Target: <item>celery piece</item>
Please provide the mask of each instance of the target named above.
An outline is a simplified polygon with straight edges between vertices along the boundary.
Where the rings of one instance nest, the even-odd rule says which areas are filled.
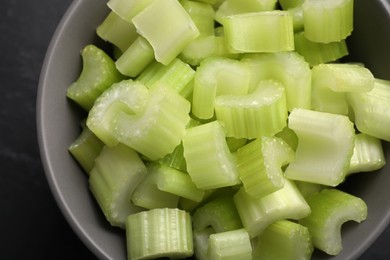
[[[308,228],[294,222],[287,220],[281,220],[275,222],[265,229],[263,233],[257,239],[253,252],[253,259],[261,259],[278,260],[282,259],[287,260],[303,259],[309,260],[314,250]]]
[[[306,38],[304,32],[298,32],[294,34],[295,51],[302,55],[305,59],[310,65],[312,67],[323,63],[334,62],[348,55],[349,54],[348,47],[345,40],[334,42],[326,43],[312,42]]]
[[[287,126],[286,127],[282,129],[283,130],[275,134],[276,137],[278,137],[282,139],[295,151],[298,145],[298,138],[294,131],[292,130]]]
[[[390,141],[390,131],[388,131],[390,124],[390,113],[388,113],[390,106],[390,81],[384,80],[376,79],[374,87],[370,92],[365,92],[347,93],[348,102],[351,106],[353,108],[356,126],[359,131],[386,141]]]
[[[377,170],[381,168],[386,164],[386,160],[384,156],[384,152],[382,146],[381,140],[363,133],[356,134],[355,141],[354,152],[352,156],[349,168],[348,173],[349,174],[360,172],[369,172]]]
[[[136,40],[131,44],[117,60],[115,63],[117,69],[124,75],[131,77],[135,77],[139,75],[154,59],[154,53],[153,49],[147,40],[140,36],[138,36]]]
[[[123,77],[117,70],[113,61],[104,51],[93,45],[88,45],[83,48],[81,53],[82,59],[82,70],[77,80],[70,85],[67,90],[67,97],[71,99],[87,111],[90,110],[98,96],[99,96],[114,83],[123,79]]]
[[[208,247],[208,243],[209,237],[210,235],[215,233],[215,232],[211,227],[200,230],[193,230],[193,234],[194,252],[196,259],[201,260],[208,260],[207,255]]]
[[[197,69],[194,80],[194,84],[192,104],[192,112],[198,119],[209,119],[213,117],[214,113],[214,102],[216,96],[229,94],[236,95],[244,95],[248,93],[248,91],[250,80],[250,74],[249,67],[239,61],[227,58],[217,57],[204,60]]]
[[[223,23],[225,17],[228,16],[252,12],[270,11],[275,9],[277,0],[248,0],[244,1],[240,0],[224,0],[218,8],[215,14],[215,20],[220,23]]]
[[[242,224],[235,205],[232,196],[222,196],[212,200],[201,207],[197,208],[193,215],[193,226],[194,230],[201,230],[205,229],[210,226],[211,226],[216,233],[224,232],[242,228]]]
[[[126,217],[131,214],[142,210],[131,203],[131,197],[136,187],[146,175],[146,167],[136,152],[130,148],[121,144],[111,147],[105,146],[95,161],[95,164],[90,173],[89,180],[90,189],[105,216],[112,226],[116,226],[124,228]]]
[[[268,226],[276,221],[286,219],[292,219],[296,220],[304,217],[310,214],[310,208],[300,193],[298,189],[292,181],[286,179],[283,188],[268,195],[260,199],[256,199],[251,196],[242,187],[234,196],[234,201],[244,227],[248,232],[251,238],[253,238],[261,234]]]
[[[304,198],[306,198],[312,194],[320,191],[326,187],[328,187],[327,186],[315,183],[306,182],[300,181],[296,181],[293,183],[295,183],[301,193]]]
[[[107,2],[107,6],[114,12],[119,16],[126,21],[131,22],[132,22],[132,18],[135,16],[149,5],[156,0],[110,0]]]
[[[232,137],[227,137],[226,140],[228,146],[231,153],[233,153],[237,151],[240,148],[246,144],[247,144],[248,140],[244,138],[237,138],[239,139]]]
[[[278,80],[284,85],[286,93],[287,109],[291,112],[293,108],[302,108],[311,109],[311,70],[308,63],[304,59],[302,56],[295,52],[279,52],[277,53],[247,54],[242,58],[242,62],[250,66],[251,74],[251,86],[250,90],[254,90],[257,86],[260,80],[271,79]]]
[[[300,224],[307,227],[312,237],[314,247],[321,250],[330,255],[338,255],[342,250],[342,246],[341,227],[343,223],[352,220],[358,222],[364,221],[367,217],[367,206],[363,200],[357,197],[334,188],[325,189],[308,197],[306,202],[309,204],[312,211],[310,215],[299,220]]]
[[[277,137],[261,137],[240,148],[237,152],[237,168],[242,182],[246,192],[254,198],[259,199],[282,188],[284,184],[284,179],[281,167],[294,159],[294,151],[281,139]]]
[[[158,258],[160,257],[177,258],[184,258],[192,256],[194,250],[192,237],[193,235],[191,227],[191,217],[187,212],[177,209],[156,209],[142,212],[128,216],[126,220],[126,241],[129,260]]]
[[[199,31],[189,15],[177,0],[155,0],[145,8],[132,19],[132,21],[137,29],[137,32],[142,36],[147,39],[154,49],[155,59],[165,65],[169,64],[190,42],[199,36]]]
[[[295,33],[298,32],[302,32],[304,29],[304,24],[303,9],[301,5],[288,9],[287,10],[290,14],[292,18],[293,22],[293,29]],[[294,49],[296,50],[295,42],[295,38],[294,41]]]
[[[144,179],[138,184],[133,193],[132,201],[135,205],[146,209],[165,208],[177,208],[179,200],[179,196],[159,189],[157,184],[160,182],[160,178],[164,178],[164,176],[161,176],[161,168],[158,164],[152,163],[146,166],[147,173]]]
[[[279,3],[283,10],[285,10],[290,9],[295,7],[300,6],[304,3],[305,0],[279,0]]]
[[[187,129],[186,133],[182,140],[184,148],[184,155],[187,165],[187,170],[196,186],[201,189],[210,189],[236,185],[240,183],[238,176],[235,159],[230,152],[226,142],[224,130],[220,123],[217,121],[212,121],[212,122]]]
[[[211,4],[214,8],[218,8],[224,0],[194,0],[194,1],[206,3]]]
[[[184,96],[185,94],[186,88],[190,82],[194,79],[195,75],[195,71],[187,64],[179,59],[176,58],[166,66],[156,61],[152,62],[138,77],[137,80],[141,82],[150,89],[154,87],[155,83],[161,83],[165,84],[173,89],[178,93]]]
[[[148,90],[142,83],[131,80],[124,80],[113,85],[98,97],[94,105],[90,111],[86,123],[89,129],[101,140],[107,145],[112,146],[119,142],[113,133],[113,129],[115,128],[115,116],[121,112],[119,111],[125,111],[129,114],[139,114],[145,109],[148,97]]]
[[[207,3],[198,2],[189,0],[181,0],[180,3],[190,16],[193,21],[198,29],[200,34],[199,37],[203,37],[207,36],[214,35],[214,16],[215,12],[213,7],[211,4]]]
[[[188,174],[172,168],[168,167],[169,166],[160,165],[158,171],[157,187],[158,189],[178,196],[198,202],[199,202],[203,199],[205,195],[205,191],[198,189],[192,181]]]
[[[186,162],[183,154],[184,152],[184,148],[182,143],[180,143],[174,150],[173,152],[167,155],[159,161],[161,164],[166,165],[169,167],[185,172],[187,171],[186,166]]]
[[[247,95],[221,95],[215,98],[215,111],[216,117],[226,129],[226,135],[230,137],[251,139],[263,136],[271,136],[282,130],[286,126],[288,114],[286,102],[285,90],[283,86],[280,82],[271,80],[260,81],[258,88],[253,92]]]
[[[115,116],[115,126],[112,133],[119,141],[131,147],[151,160],[161,159],[168,154],[173,152],[176,146],[180,144],[182,138],[186,133],[185,128],[190,119],[189,113],[190,111],[190,103],[184,98],[169,87],[162,85],[158,85],[149,91],[149,96],[144,112],[137,114],[129,114],[124,111],[120,111]]]
[[[99,37],[104,40],[111,43],[117,47],[123,52],[135,41],[138,36],[134,25],[130,22],[124,20],[118,15],[115,12],[111,11],[100,25],[97,27],[96,32]]]
[[[297,134],[299,141],[295,156],[295,160],[290,163],[285,172],[285,177],[290,179],[316,183],[331,186],[336,186],[344,181],[353,152],[354,146],[355,133],[354,126],[347,116],[309,110],[303,109],[295,109],[290,113],[288,126]]]
[[[74,140],[68,148],[68,150],[77,161],[88,176],[93,167],[95,162],[95,158],[99,155],[104,145],[104,143],[98,138],[96,136],[89,128],[85,126],[82,130],[81,134]]]
[[[208,190],[203,191],[205,192],[203,198],[200,202],[198,202],[188,199],[181,197],[179,200],[179,208],[185,210],[189,212],[193,212],[194,210],[208,202],[210,198],[218,189],[212,189]]]
[[[314,42],[320,42],[324,43],[335,42],[345,39],[350,35],[353,29],[353,0],[330,0],[324,1],[308,0],[303,3],[304,29],[306,38]]]
[[[207,259],[212,260],[231,260],[235,259],[246,260],[252,260],[252,249],[250,239],[248,233],[245,229],[238,229],[236,230],[228,231],[220,233],[211,234],[209,238],[208,245]]]
[[[240,14],[224,17],[223,23],[227,46],[230,51],[234,53],[272,52],[286,51],[290,51],[294,50],[294,40],[293,19],[289,12],[278,10],[253,13]]]

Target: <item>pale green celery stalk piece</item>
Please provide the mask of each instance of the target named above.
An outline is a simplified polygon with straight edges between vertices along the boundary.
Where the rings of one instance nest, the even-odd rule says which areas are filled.
[[[112,133],[117,140],[131,147],[143,155],[151,160],[155,160],[160,159],[169,154],[179,145],[186,132],[186,126],[190,119],[189,113],[190,111],[190,103],[171,88],[162,84],[160,84],[149,90],[149,97],[144,112],[133,115],[120,110],[115,116],[115,126]]]
[[[253,91],[261,80],[272,79],[280,81],[285,86],[287,107],[290,112],[295,108],[302,108],[311,109],[311,70],[309,65],[302,56],[295,52],[277,52],[279,53],[247,54],[240,60],[250,66],[251,72],[251,90]]]
[[[146,168],[139,156],[134,150],[122,144],[111,147],[105,146],[95,161],[95,164],[90,173],[89,180],[89,185],[91,192],[94,196],[106,218],[112,226],[116,226],[121,228],[125,228],[125,221],[127,216],[141,210],[142,209],[135,206],[131,203],[132,195],[136,187],[146,175]]]
[[[233,153],[237,151],[238,149],[242,147],[246,144],[247,144],[248,140],[244,138],[241,138],[227,137],[226,140],[228,146],[231,153]]]
[[[347,116],[303,109],[295,109],[290,113],[288,126],[297,134],[299,141],[295,156],[295,160],[290,163],[285,172],[285,177],[291,179],[321,184],[335,187],[343,181],[349,168],[350,161],[353,153],[355,134],[354,126]]]
[[[129,260],[147,259],[165,257],[176,259],[189,257],[193,255],[194,250],[193,245],[193,235],[191,225],[191,216],[187,212],[177,209],[163,208],[165,209],[155,209],[134,214],[129,216],[126,221],[126,240],[128,256]]]
[[[347,100],[346,93],[333,91],[326,86],[320,84],[316,84],[312,83],[312,109],[316,111],[324,112],[343,115],[348,115],[350,112],[349,106]]]
[[[310,260],[314,250],[310,235],[308,228],[294,222],[287,220],[281,220],[275,222],[265,229],[263,233],[258,237],[253,251],[253,259],[286,260],[294,260],[298,259],[305,260]]]
[[[224,30],[223,26],[219,25],[220,26],[216,26],[214,30],[214,34],[215,36],[224,37]]]
[[[228,16],[252,12],[270,11],[275,9],[277,0],[248,0],[244,1],[240,0],[224,0],[218,8],[215,14],[215,20],[220,23],[224,23],[223,22],[226,16]]]
[[[83,127],[81,134],[74,140],[68,148],[68,150],[80,165],[88,176],[93,167],[95,162],[95,158],[99,155],[101,151],[105,144],[98,138],[96,136],[88,127]]]
[[[203,197],[202,201],[198,202],[188,199],[181,197],[179,200],[179,208],[184,210],[188,212],[192,212],[199,207],[207,202],[211,195],[213,195],[216,190],[219,190],[217,189],[209,189],[211,190],[206,190],[204,191],[205,193]]]
[[[69,86],[66,93],[67,97],[73,100],[85,110],[89,111],[98,97],[108,88],[113,84],[123,79],[123,76],[116,69],[114,61],[101,49],[93,45],[87,45],[81,50],[82,64],[82,70],[77,80]]]
[[[212,200],[204,205],[196,209],[193,215],[193,230],[201,230],[205,229],[210,226],[211,226],[216,233],[224,232],[242,228],[242,224],[235,205],[233,200],[233,196],[223,196]]]
[[[100,25],[97,27],[96,32],[99,37],[104,40],[111,43],[117,47],[122,51],[120,52],[125,52],[128,47],[137,39],[138,35],[136,31],[135,26],[130,22],[124,20],[118,15],[112,11],[111,11]]]
[[[230,152],[226,142],[226,138],[224,130],[221,124],[217,121],[212,121],[212,122],[193,127],[188,129],[182,140],[184,148],[184,155],[187,165],[187,170],[196,186],[201,189],[211,189],[236,185],[240,183],[236,166],[236,162],[234,157]]]
[[[386,163],[386,161],[382,145],[381,140],[363,133],[358,133],[360,134],[356,134],[355,141],[354,152],[352,156],[348,172],[348,175],[353,173],[364,172],[369,172],[377,170],[383,167]]]
[[[338,255],[342,250],[342,244],[341,227],[343,223],[350,221],[363,222],[367,217],[367,206],[363,200],[355,196],[334,188],[326,189],[307,198],[307,201],[312,211],[311,215],[299,220],[299,223],[308,228],[311,235],[314,247],[330,255]]]
[[[286,127],[282,129],[283,130],[275,134],[276,137],[278,137],[282,139],[295,151],[298,145],[298,138],[294,131],[287,127],[286,125]]]
[[[108,7],[119,16],[126,21],[131,22],[132,22],[132,18],[135,16],[153,2],[156,0],[109,0],[107,4]]]
[[[198,2],[190,0],[181,0],[180,3],[190,16],[193,21],[198,29],[200,34],[199,37],[203,37],[207,36],[214,35],[214,16],[215,12],[213,7],[211,4],[207,3]]]
[[[193,230],[193,236],[194,250],[195,258],[198,260],[208,260],[207,256],[208,246],[208,242],[210,235],[215,233],[215,232],[212,227],[210,227],[200,230]]]
[[[217,57],[224,57],[232,59],[238,59],[238,54],[232,53],[228,51],[226,44],[225,37],[219,36],[210,35],[210,36],[201,37],[196,39],[189,44],[182,52],[179,56],[183,61],[193,66],[199,66],[202,61],[208,58]]]
[[[287,124],[287,120],[288,114],[286,101],[285,90],[283,86],[280,82],[272,80],[260,81],[258,88],[253,92],[247,95],[221,95],[216,97],[214,105],[216,117],[226,129],[226,135],[230,137],[251,139],[263,136],[271,136],[282,130]]]
[[[345,40],[335,42],[325,43],[312,42],[306,38],[304,32],[298,32],[294,34],[295,50],[297,52],[305,58],[305,59],[310,65],[312,67],[323,63],[334,62],[348,55],[349,54],[348,47]]]
[[[113,129],[115,128],[115,124],[114,120],[117,114],[121,111],[125,111],[129,114],[137,114],[142,113],[146,106],[148,97],[148,90],[142,83],[131,80],[124,80],[113,85],[98,97],[94,105],[90,111],[86,123],[89,129],[101,140],[107,145],[111,146],[115,145],[119,142],[113,133]]]
[[[247,231],[244,228],[240,229],[218,233],[210,235],[208,243],[208,247],[207,258],[210,260],[231,260],[235,259],[246,260],[252,260],[252,249],[250,239]]]
[[[293,8],[299,6],[303,4],[305,0],[279,0],[279,3],[283,10],[285,10]]]
[[[319,42],[323,43],[336,42],[347,38],[351,33],[353,29],[353,12],[354,0],[330,0],[324,1],[308,0],[303,3],[304,29],[306,38],[314,42]]]
[[[364,92],[348,93],[347,96],[348,102],[353,109],[354,113],[355,125],[359,131],[372,136],[386,141],[390,141],[390,131],[388,131],[390,124],[390,113],[388,113],[390,106],[390,81],[384,80],[376,79],[374,87],[370,92]]]
[[[131,77],[135,77],[139,75],[154,59],[154,53],[153,49],[149,43],[145,38],[139,36],[125,51],[117,60],[115,63],[117,69],[124,75]]]
[[[247,193],[254,198],[259,199],[280,189],[284,186],[285,180],[283,174],[282,167],[290,162],[294,159],[294,151],[281,138],[275,137],[261,137],[240,148],[237,152],[237,168],[244,188]]]
[[[210,4],[215,8],[213,9],[217,9],[225,0],[194,0],[194,1],[206,3]]]
[[[165,65],[169,64],[190,42],[199,36],[199,31],[189,15],[177,0],[155,0],[132,19],[132,21],[140,35],[147,39],[154,49],[155,59]]]
[[[294,49],[294,37],[293,20],[291,15],[288,11],[275,10],[261,12],[240,14],[224,17],[223,22],[225,36],[227,47],[232,53],[247,53],[293,51]]]
[[[306,182],[302,181],[294,181],[294,182],[298,188],[304,198],[306,198],[312,194],[318,192],[327,187],[327,186],[315,183]]]
[[[285,10],[289,12],[292,18],[293,22],[293,28],[295,33],[298,32],[300,32],[304,30],[304,24],[303,9],[301,5]],[[296,51],[295,40],[294,42],[294,48]]]
[[[166,66],[156,61],[152,62],[138,77],[137,80],[141,82],[150,89],[154,87],[156,83],[161,84],[165,84],[174,90],[179,94],[184,95],[186,88],[190,82],[194,79],[195,75],[195,70],[189,65],[179,59],[176,58]]]
[[[194,80],[194,84],[192,104],[192,114],[200,119],[209,119],[213,117],[214,113],[214,102],[216,97],[220,95],[225,95],[229,94],[234,95],[245,95],[248,93],[251,73],[248,66],[236,60],[220,57],[216,57],[212,58],[209,58],[203,61],[197,69]]]
[[[278,220],[289,219],[297,220],[307,216],[310,214],[310,208],[294,183],[286,178],[283,188],[260,199],[256,199],[246,193],[245,189],[241,188],[234,196],[234,201],[244,227],[248,232],[251,238],[253,238],[259,235],[271,224]]]
[[[198,202],[202,201],[205,195],[205,191],[198,189],[192,181],[188,174],[172,168],[168,167],[169,166],[160,165],[158,171],[157,188],[161,190],[178,196]]]
[[[146,166],[147,172],[145,177],[136,187],[133,193],[132,201],[135,205],[146,209],[165,208],[177,208],[180,196],[158,189],[159,178],[165,178],[161,176],[161,168],[159,164],[151,163]]]

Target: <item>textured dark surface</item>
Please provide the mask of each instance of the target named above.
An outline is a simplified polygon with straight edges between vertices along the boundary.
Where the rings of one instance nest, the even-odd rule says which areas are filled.
[[[55,202],[45,177],[40,159],[36,135],[36,123],[35,112],[37,88],[40,70],[51,37],[60,19],[72,0],[2,0],[0,4],[0,101],[0,238],[0,259],[96,259],[78,238],[65,220]],[[372,246],[360,259],[390,259],[390,228],[387,228],[384,232]]]

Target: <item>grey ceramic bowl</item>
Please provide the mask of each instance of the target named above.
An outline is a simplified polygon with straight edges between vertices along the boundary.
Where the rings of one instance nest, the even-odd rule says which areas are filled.
[[[49,47],[41,75],[37,103],[37,123],[41,155],[48,180],[55,198],[60,208],[73,229],[89,249],[100,259],[114,259],[119,260],[126,259],[125,236],[124,231],[109,226],[88,189],[87,177],[67,151],[68,146],[80,133],[79,123],[83,116],[80,110],[65,97],[67,87],[78,77],[81,67],[80,49],[87,44],[91,43],[102,44],[95,35],[95,28],[102,21],[109,11],[104,0],[75,0],[61,21]],[[368,219],[363,224],[346,223],[342,229],[344,251],[336,257],[331,257],[315,252],[312,259],[356,259],[370,246],[390,222],[390,163],[379,172],[359,174],[351,177],[343,187],[347,191],[364,199],[368,205],[369,211]],[[350,50],[349,60],[365,63],[367,67],[371,69],[376,77],[390,79],[390,0],[355,0],[355,31],[348,41]],[[390,162],[389,144],[384,144],[387,162]]]

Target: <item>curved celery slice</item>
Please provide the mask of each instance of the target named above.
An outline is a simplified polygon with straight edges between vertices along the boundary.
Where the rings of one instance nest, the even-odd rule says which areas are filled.
[[[336,92],[332,90],[326,86],[312,83],[312,109],[316,111],[324,112],[343,115],[348,115],[350,111],[347,100],[346,93],[340,92]]]
[[[150,4],[155,0],[110,0],[107,2],[107,6],[114,12],[119,16],[126,21],[131,22],[133,17],[143,10]]]
[[[213,117],[214,113],[214,105],[215,97],[219,95],[229,94],[236,95],[244,95],[248,93],[248,91],[250,80],[250,74],[249,67],[239,62],[239,61],[227,58],[217,57],[204,60],[197,69],[194,81],[193,97],[192,102],[192,112],[197,118],[204,119],[209,119]]]
[[[286,179],[283,188],[266,196],[259,199],[256,199],[246,193],[244,188],[241,188],[234,196],[234,201],[244,227],[248,232],[251,238],[253,238],[261,234],[268,226],[276,221],[284,219],[292,219],[296,220],[304,217],[310,214],[310,208],[300,193],[298,189],[292,181]]]
[[[194,230],[202,230],[208,228],[210,225],[214,231],[218,233],[237,229],[242,228],[242,224],[232,197],[230,196],[223,196],[212,200],[201,207],[196,209],[193,215],[193,226]]]
[[[284,140],[290,147],[291,148],[295,151],[298,145],[298,138],[294,131],[292,130],[287,126],[286,127],[282,129],[283,130],[275,134],[275,136],[280,138]]]
[[[190,16],[193,21],[198,29],[200,34],[199,37],[203,37],[207,36],[214,35],[214,18],[215,12],[213,6],[209,3],[204,3],[197,1],[181,0],[180,3]]]
[[[250,66],[251,70],[251,90],[253,91],[261,80],[273,79],[279,81],[284,85],[286,93],[287,109],[291,112],[293,108],[302,108],[311,109],[311,70],[308,63],[304,59],[302,56],[295,52],[279,52],[277,53],[247,54],[242,58],[242,62]]]
[[[230,152],[226,143],[224,129],[218,121],[212,121],[212,122],[187,129],[187,132],[183,138],[184,154],[187,165],[187,170],[196,186],[201,189],[210,189],[236,185],[240,182],[238,176],[235,159]]]
[[[86,123],[89,129],[100,139],[107,145],[112,146],[117,144],[119,142],[113,133],[113,129],[115,128],[115,116],[122,110],[130,114],[136,114],[140,113],[145,109],[148,97],[148,89],[142,84],[132,80],[124,80],[115,84],[114,84],[100,96],[97,99],[94,105],[90,111]]]
[[[294,181],[294,182],[298,188],[304,198],[306,198],[312,194],[318,192],[327,187],[327,186],[315,183],[300,181]]]
[[[83,48],[81,54],[83,63],[81,72],[78,79],[69,86],[67,90],[67,97],[73,100],[87,111],[91,109],[96,99],[108,88],[113,84],[123,79],[123,75],[118,72],[113,61],[104,51],[93,45],[88,45]]]
[[[380,139],[373,137],[363,133],[356,134],[355,141],[354,152],[351,160],[349,168],[348,173],[349,174],[360,172],[368,172],[377,170],[381,168],[386,164],[386,160],[384,156],[384,153]]]
[[[111,11],[107,16],[103,22],[97,27],[96,32],[99,37],[106,41],[110,42],[121,50],[121,52],[125,52],[128,47],[137,39],[138,35],[136,31],[135,26],[130,22],[124,20],[118,15],[115,12]]]
[[[287,10],[290,14],[292,18],[293,22],[293,26],[294,32],[300,32],[304,30],[304,24],[303,9],[301,5],[294,7]],[[294,41],[294,49],[296,50],[295,42],[295,38]]]
[[[292,8],[299,6],[303,4],[305,0],[279,0],[279,4],[281,5],[282,9],[286,10]]]
[[[248,140],[244,138],[237,138],[239,139],[232,137],[227,137],[226,140],[227,144],[229,148],[230,152],[234,153],[235,152],[240,148],[246,144],[247,144]]]
[[[147,39],[154,49],[155,59],[165,65],[169,64],[190,42],[199,36],[199,31],[189,15],[177,0],[155,0],[145,8],[132,19],[132,21],[140,35]],[[155,27],[157,23],[159,26]]]
[[[157,258],[161,257],[178,258],[184,258],[189,257],[194,253],[193,245],[191,223],[191,217],[187,212],[177,209],[157,209],[146,211],[131,215],[126,219],[126,241],[128,252],[128,260]]]
[[[285,177],[290,179],[316,183],[332,186],[336,186],[342,182],[345,178],[353,152],[354,144],[355,132],[353,124],[346,116],[308,110],[302,109],[294,109],[289,116],[289,127],[297,134],[299,141],[295,156],[295,160],[290,163],[285,172]]]
[[[230,137],[251,139],[263,136],[271,136],[282,130],[287,124],[287,107],[286,103],[285,90],[282,84],[276,81],[260,81],[258,88],[253,92],[247,95],[221,95],[215,98],[215,112],[217,120],[220,121],[226,130],[226,135]]]
[[[237,166],[240,177],[246,192],[253,197],[258,199],[282,188],[284,184],[284,179],[281,167],[294,159],[294,153],[287,143],[285,143],[282,139],[275,137],[261,137],[240,148],[237,152]]]
[[[314,247],[319,249],[330,255],[338,255],[342,250],[341,227],[344,222],[352,220],[358,222],[364,221],[367,217],[367,206],[363,200],[350,194],[344,192],[333,188],[334,189],[325,189],[308,197],[307,201],[312,211],[311,215],[299,220],[299,223],[307,227],[312,237]]]
[[[270,52],[290,51],[294,50],[294,40],[293,19],[289,12],[278,10],[269,11],[249,13],[233,15],[224,17],[223,23],[227,46],[230,51],[236,53]]]
[[[193,230],[193,235],[194,251],[196,259],[201,260],[208,260],[207,256],[208,246],[209,235],[216,233],[215,232],[211,227],[208,228],[204,229],[197,231],[199,230]]]
[[[330,0],[324,1],[308,0],[303,3],[304,28],[306,38],[314,42],[323,42],[321,43],[336,42],[345,39],[350,35],[353,29],[353,0]]]
[[[146,175],[146,167],[135,151],[125,145],[119,144],[117,146],[111,147],[105,146],[95,161],[95,164],[90,173],[89,180],[90,189],[108,221],[111,225],[125,228],[125,220],[128,215],[140,211],[142,208],[135,207],[131,202],[132,195],[136,187]]]
[[[390,131],[388,131],[390,124],[390,113],[388,113],[390,106],[390,81],[376,79],[374,87],[370,92],[364,92],[348,93],[347,96],[348,102],[353,108],[355,120],[355,124],[359,131],[386,141],[390,141]]]
[[[308,228],[294,222],[287,220],[281,220],[275,222],[265,229],[263,233],[258,237],[253,250],[253,259],[261,259],[278,260],[282,259],[287,260],[294,260],[296,259],[309,260],[314,250]]]
[[[212,260],[226,260],[230,259],[251,260],[252,258],[252,249],[250,239],[248,233],[245,229],[239,229],[235,230],[229,231],[213,234],[211,234],[209,238],[208,245],[207,259]]]

